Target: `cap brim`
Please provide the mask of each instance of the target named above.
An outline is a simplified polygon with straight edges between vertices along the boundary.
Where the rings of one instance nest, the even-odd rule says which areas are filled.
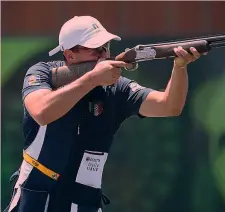
[[[79,44],[87,48],[97,48],[112,40],[116,40],[119,41],[122,39],[118,36],[113,34],[106,31],[101,31],[91,38],[83,43]]]

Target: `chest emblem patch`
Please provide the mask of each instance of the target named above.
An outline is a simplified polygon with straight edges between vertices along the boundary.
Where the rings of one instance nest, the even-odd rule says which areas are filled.
[[[93,114],[95,115],[93,116],[98,116],[102,114],[103,110],[103,103],[101,102],[89,102],[89,111]]]

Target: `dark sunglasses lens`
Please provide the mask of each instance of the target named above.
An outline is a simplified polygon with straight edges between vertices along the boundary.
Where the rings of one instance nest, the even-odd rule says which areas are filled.
[[[98,53],[102,53],[103,51],[108,52],[109,50],[110,49],[105,46],[100,46],[102,47],[96,48],[96,50]]]
[[[96,52],[101,54],[101,53],[105,50],[101,47],[95,49]]]

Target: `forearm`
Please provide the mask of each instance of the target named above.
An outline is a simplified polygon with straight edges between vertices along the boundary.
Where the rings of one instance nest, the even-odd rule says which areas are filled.
[[[171,111],[180,114],[185,104],[186,99],[188,90],[188,78],[187,67],[184,67],[182,68],[175,65],[174,64],[170,80],[165,91],[164,97],[166,102],[167,106],[170,110]]]
[[[49,93],[48,93],[41,98],[39,104],[38,104],[40,112],[41,117],[39,117],[39,121],[40,119],[43,125],[50,123],[58,119],[67,113],[76,103],[96,86],[93,82],[92,79],[91,73],[88,73],[71,83],[63,87]]]

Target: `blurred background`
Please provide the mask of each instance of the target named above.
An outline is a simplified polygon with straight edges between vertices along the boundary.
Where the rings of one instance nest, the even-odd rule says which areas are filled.
[[[118,211],[129,212],[225,212],[225,49],[218,49],[208,54],[189,66],[189,76],[190,80],[188,98],[183,112],[180,117],[168,118],[152,118],[141,120],[137,118],[131,118],[124,123],[118,132],[107,163],[103,177],[103,186],[112,203],[105,211],[112,212]],[[2,2],[2,22],[1,55],[2,122],[1,129],[2,135],[1,198],[3,210],[9,201],[12,186],[9,182],[9,178],[13,172],[19,168],[22,158],[23,137],[22,132],[23,105],[21,95],[23,77],[30,66],[40,61],[61,59],[59,55],[52,58],[48,58],[48,51],[57,45],[58,34],[63,23],[76,15],[90,15],[96,17],[109,31],[122,37],[122,41],[112,43],[112,55],[116,55],[126,48],[130,48],[136,45],[198,36],[218,34],[225,34],[225,2],[205,1],[191,2],[67,2]],[[124,71],[123,75],[131,79],[137,80],[141,85],[160,90],[165,89],[171,73],[173,59],[148,61],[139,64],[139,71],[130,73]]]

